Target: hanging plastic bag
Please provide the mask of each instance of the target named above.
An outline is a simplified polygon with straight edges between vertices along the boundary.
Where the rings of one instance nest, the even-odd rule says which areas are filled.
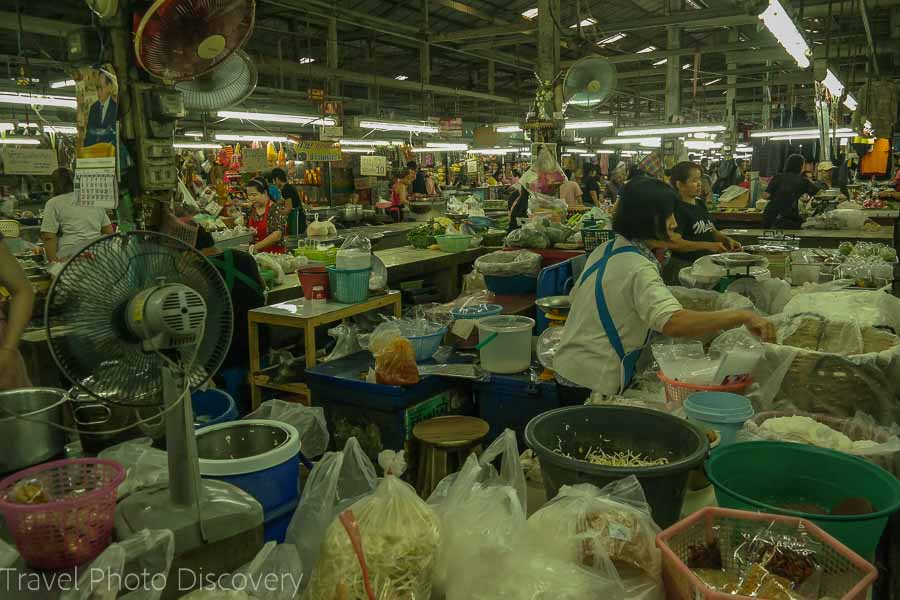
[[[439,521],[434,511],[419,498],[412,487],[398,478],[402,475],[402,453],[382,452],[378,458],[386,474],[372,494],[357,501],[349,509],[356,523],[369,578],[377,594],[382,593],[383,586],[391,585],[396,599],[431,598],[432,580],[439,537]],[[349,598],[367,598],[360,562],[348,533],[340,519],[334,519],[327,530],[311,580],[303,596],[304,600],[333,600],[335,590],[341,583],[347,587]]]
[[[350,437],[342,452],[329,452],[318,462],[309,475],[303,494],[286,532],[285,541],[296,547],[302,566],[302,586],[307,585],[310,573],[319,556],[320,548],[327,529],[337,515],[359,498],[372,492],[378,482],[374,467],[354,437]]]
[[[566,181],[565,173],[559,165],[555,157],[546,146],[542,146],[533,161],[531,167],[519,178],[519,183],[527,187],[529,191],[544,194],[555,194],[558,190],[560,185]]]
[[[325,418],[324,409],[320,407],[310,407],[296,403],[273,399],[262,403],[257,410],[247,415],[244,419],[261,419],[279,421],[292,425],[299,431],[302,451],[306,457],[311,458],[323,455],[328,446],[330,439]]]
[[[359,342],[358,328],[351,324],[344,322],[328,330],[328,335],[335,339],[335,345],[331,352],[321,362],[329,362],[343,358],[359,352],[362,348]]]

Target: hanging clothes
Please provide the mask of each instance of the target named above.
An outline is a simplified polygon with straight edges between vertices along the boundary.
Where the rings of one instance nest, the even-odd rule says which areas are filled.
[[[857,93],[858,106],[852,115],[851,126],[858,131],[862,131],[866,121],[870,122],[876,136],[889,139],[896,123],[898,99],[895,82],[891,80],[876,80],[870,79],[860,89]]]
[[[887,171],[890,160],[891,145],[890,139],[882,138],[878,138],[875,142],[871,149],[860,161],[860,174],[866,176],[875,176],[882,177],[887,175]]]

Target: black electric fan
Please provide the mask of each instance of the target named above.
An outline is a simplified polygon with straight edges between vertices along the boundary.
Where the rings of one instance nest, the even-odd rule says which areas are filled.
[[[231,300],[221,275],[199,252],[172,237],[154,232],[138,231],[108,235],[86,246],[66,263],[48,291],[46,306],[46,329],[52,355],[66,377],[102,404],[107,402],[132,407],[157,407],[165,419],[169,482],[140,489],[119,501],[115,519],[117,536],[123,540],[143,529],[171,529],[175,535],[175,555],[201,556],[206,546],[219,557],[230,545],[246,548],[261,540],[262,510],[258,502],[238,488],[224,482],[201,480],[190,395],[190,391],[207,383],[228,352],[233,327]]]

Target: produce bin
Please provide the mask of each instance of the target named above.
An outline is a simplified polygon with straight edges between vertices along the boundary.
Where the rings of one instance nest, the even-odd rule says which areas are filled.
[[[349,437],[356,437],[369,457],[376,465],[378,452],[385,449],[412,451],[412,429],[415,424],[430,418],[451,413],[450,398],[450,383],[445,379],[433,376],[425,376],[415,386],[403,387],[369,383],[365,381],[366,372],[375,365],[374,357],[366,350],[347,357],[318,365],[305,371],[314,404],[323,407],[333,447],[342,448]],[[407,469],[414,474],[416,469]]]
[[[872,558],[888,519],[900,506],[900,481],[883,469],[862,459],[839,452],[791,442],[757,441],[733,444],[716,450],[711,456],[707,466],[708,477],[714,486],[718,503],[721,507],[788,515],[804,518],[813,522],[863,557]],[[809,506],[828,511],[850,497],[865,497],[874,505],[876,511],[868,514],[843,516],[807,512]]]
[[[490,430],[483,443],[489,444],[508,428],[516,432],[519,445],[523,449],[525,445],[524,435],[526,426],[531,419],[545,412],[560,407],[556,382],[534,382],[527,373],[510,375],[492,375],[490,381],[474,384],[474,394],[478,416],[489,424]]]
[[[601,488],[611,482],[635,475],[641,483],[655,522],[663,528],[679,521],[690,474],[708,455],[709,443],[705,433],[689,422],[664,412],[625,406],[583,405],[556,409],[535,417],[526,427],[526,442],[539,458],[547,498],[554,498],[561,486],[589,483]],[[631,451],[652,458],[668,458],[669,464],[658,466],[634,467],[614,467],[595,464],[561,455],[556,450],[575,456],[584,456],[589,448],[601,448],[608,453]]]

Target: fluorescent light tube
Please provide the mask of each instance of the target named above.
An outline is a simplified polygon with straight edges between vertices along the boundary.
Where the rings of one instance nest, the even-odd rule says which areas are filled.
[[[720,149],[723,144],[706,140],[689,140],[684,142],[684,147],[688,149],[699,150],[707,150]]]
[[[858,105],[857,101],[852,95],[848,94],[843,103],[845,107],[852,111],[855,111]]]
[[[596,151],[596,154],[607,154],[607,155],[616,153],[615,152],[615,150],[609,149],[600,149]]]
[[[769,0],[769,4],[766,10],[761,13],[759,17],[777,40],[802,69],[809,67],[811,51],[806,41],[791,17],[785,10],[779,0]]]
[[[471,149],[467,151],[469,154],[484,155],[494,155],[514,153],[521,151],[515,148],[489,148],[487,149]]]
[[[315,58],[311,57],[301,57],[298,61],[299,64],[310,64],[315,62]]]
[[[769,138],[774,141],[782,141],[798,139],[819,139],[819,133],[807,133],[805,134],[793,134],[773,137]],[[843,132],[839,131],[834,133],[832,137],[840,139],[841,138],[851,138],[857,135],[855,132]]]
[[[660,143],[661,138],[657,137],[622,137],[620,138],[609,138],[602,140],[602,143],[606,145],[616,145],[639,144],[646,143],[651,144],[656,143]]]
[[[393,145],[392,142],[384,140],[361,140],[343,139],[339,142],[341,146],[352,146],[379,147]]]
[[[173,147],[177,149],[218,149],[222,147],[220,144],[211,143],[193,142],[173,142]]]
[[[651,64],[654,66],[660,66],[667,63],[668,59],[667,58],[663,58]]]
[[[565,121],[565,129],[594,129],[611,127],[615,124],[611,121],[599,120],[571,121]]]
[[[623,136],[649,136],[703,132],[719,132],[727,130],[724,125],[662,125],[654,127],[640,128],[626,128],[618,131],[616,135]]]
[[[44,132],[48,133],[59,134],[64,134],[73,135],[78,133],[77,127],[73,125],[47,125],[43,127]]]
[[[203,136],[203,132],[197,131],[186,131],[183,135],[187,137],[200,138],[204,137]]]
[[[657,50],[656,46],[650,45],[648,46],[643,48],[637,51],[636,50],[636,54],[647,53]]]
[[[398,75],[393,79],[400,81],[404,81],[408,80],[408,76],[404,75]]]
[[[721,76],[720,78],[717,78],[703,84],[705,86],[707,86],[712,85],[722,80]]]
[[[321,118],[317,116],[294,115],[237,111],[217,111],[217,117],[250,120],[268,122],[289,123],[303,125],[318,125],[333,126],[336,122],[330,118]]]
[[[50,87],[53,89],[58,89],[76,86],[76,81],[71,79],[66,80],[58,81],[50,83]]]
[[[499,125],[495,127],[495,131],[499,133],[514,133],[523,131],[521,127],[517,125]]]
[[[602,39],[596,43],[598,46],[602,46],[614,43],[623,39],[627,37],[627,33],[619,32]]]
[[[349,148],[342,148],[341,151],[343,153],[358,153],[362,154],[367,153],[372,153],[374,150],[374,148],[369,148],[351,147]]]
[[[532,20],[538,16],[539,12],[539,8],[531,8],[521,13],[522,17],[529,20]]]
[[[13,93],[0,93],[0,104],[35,105],[47,107],[48,106],[76,109],[77,105],[76,99],[72,97],[23,94]]]
[[[377,121],[362,120],[359,125],[362,128],[389,131],[399,131],[417,133],[430,133],[435,134],[439,132],[438,126],[409,123],[405,123]]]
[[[687,70],[693,67],[691,63],[687,63],[682,66],[682,70]]]
[[[818,128],[796,128],[792,129],[784,128],[786,129],[765,130],[751,133],[751,138],[768,138],[792,136],[812,135],[817,137],[819,132]],[[835,131],[840,134],[843,133],[855,133],[850,128],[839,128]]]
[[[284,143],[292,141],[286,137],[278,136],[272,136],[252,134],[216,134],[215,139],[219,141],[236,142],[280,142]]]
[[[585,148],[577,147],[569,147],[564,149],[565,152],[581,154],[586,153],[589,151]]]
[[[624,150],[619,153],[623,156],[635,156],[637,155],[637,151],[628,150]]]
[[[33,138],[11,138],[0,138],[0,144],[7,145],[40,145],[40,140]]]
[[[575,29],[579,27],[586,27],[591,26],[597,23],[596,19],[590,17],[585,19],[574,25],[570,26],[570,29]]]

